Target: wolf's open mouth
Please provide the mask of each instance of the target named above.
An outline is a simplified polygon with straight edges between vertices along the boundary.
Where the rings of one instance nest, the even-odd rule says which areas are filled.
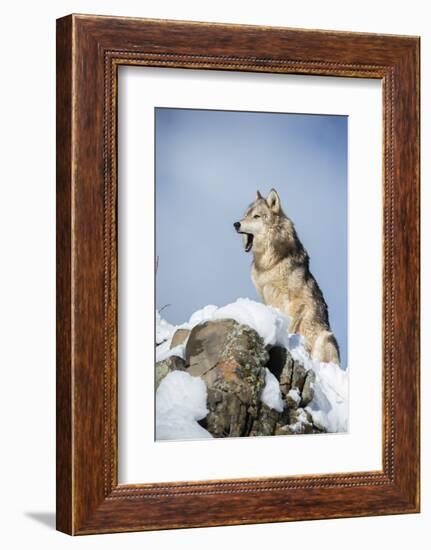
[[[249,252],[251,250],[253,243],[253,235],[248,233],[242,233],[244,245],[244,248],[245,252]]]

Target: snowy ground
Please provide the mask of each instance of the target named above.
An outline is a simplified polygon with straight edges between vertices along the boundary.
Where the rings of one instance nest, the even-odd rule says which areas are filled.
[[[191,329],[198,324],[209,320],[226,319],[233,319],[256,330],[263,339],[266,345],[277,345],[286,347],[295,359],[301,361],[306,369],[313,369],[316,374],[314,398],[306,408],[311,414],[315,423],[330,432],[347,432],[348,408],[348,371],[344,371],[336,364],[313,361],[305,350],[302,338],[297,334],[289,334],[287,330],[289,319],[279,311],[271,307],[248,299],[240,298],[235,302],[219,308],[213,305],[209,305],[195,312],[187,322],[176,327],[163,320],[157,311],[156,319],[156,361],[160,361],[172,355],[184,357],[186,342],[170,350],[171,338],[178,328]],[[211,438],[211,435],[196,422],[207,415],[206,405],[207,389],[202,379],[191,376],[184,372],[172,372],[161,382],[156,395],[156,439],[186,439]],[[262,393],[262,401],[270,407],[282,411],[283,403],[278,382],[274,375],[267,370],[265,387]]]

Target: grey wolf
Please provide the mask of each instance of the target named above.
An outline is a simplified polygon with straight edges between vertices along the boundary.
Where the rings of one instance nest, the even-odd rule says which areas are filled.
[[[299,239],[293,223],[283,212],[277,191],[273,188],[267,198],[263,198],[258,190],[255,201],[248,208],[243,219],[234,223],[235,230],[243,236],[244,248],[246,252],[252,251],[254,258],[251,270],[252,280],[263,303],[273,306],[286,314],[290,319],[289,332],[303,335],[306,349],[313,359],[323,362],[340,363],[339,347],[335,337],[331,330],[328,317],[328,308],[320,288],[309,268],[309,255]]]

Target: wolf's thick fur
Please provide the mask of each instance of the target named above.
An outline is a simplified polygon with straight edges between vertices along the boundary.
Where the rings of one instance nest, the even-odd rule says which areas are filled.
[[[246,252],[252,250],[254,257],[252,268],[252,280],[263,302],[284,312],[291,318],[289,332],[301,334],[304,338],[306,347],[312,358],[324,362],[331,362],[339,364],[339,347],[334,335],[331,331],[328,316],[328,309],[321,290],[309,269],[309,257],[298,237],[293,223],[283,212],[277,192],[273,189],[265,200],[258,191],[256,199],[249,207],[242,221],[234,224],[237,231],[243,235]]]

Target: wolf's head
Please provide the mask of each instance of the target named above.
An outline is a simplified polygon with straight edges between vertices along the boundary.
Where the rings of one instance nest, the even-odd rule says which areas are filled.
[[[265,249],[272,230],[280,224],[280,218],[286,219],[281,207],[280,199],[276,190],[272,189],[266,199],[262,197],[259,191],[257,191],[256,199],[248,208],[243,219],[233,224],[237,232],[243,235],[244,248],[247,253],[252,250],[256,253]]]

